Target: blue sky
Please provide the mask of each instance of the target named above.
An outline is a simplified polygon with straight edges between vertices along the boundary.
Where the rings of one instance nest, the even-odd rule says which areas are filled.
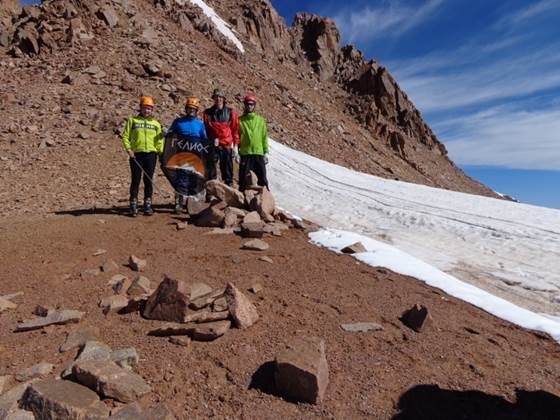
[[[290,25],[295,13],[302,10],[334,18],[341,32],[344,43],[351,43],[388,68],[447,147],[451,158],[469,174],[496,190],[516,197],[524,202],[551,207],[560,208],[560,63],[560,0],[537,0],[531,1],[509,0],[490,1],[474,0],[382,0],[376,1],[356,0],[349,2],[325,0],[305,0],[299,1],[271,0],[279,12]]]

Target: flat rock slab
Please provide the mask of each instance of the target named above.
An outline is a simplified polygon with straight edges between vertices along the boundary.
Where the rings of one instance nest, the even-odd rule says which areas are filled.
[[[359,332],[378,331],[383,330],[383,327],[379,324],[371,322],[359,322],[357,323],[341,324],[341,328],[345,331],[350,332]]]
[[[132,403],[121,408],[111,415],[110,419],[115,420],[175,420],[176,418],[166,404],[160,403],[150,409],[144,410],[142,408],[138,403]]]
[[[99,335],[100,331],[98,327],[90,326],[83,326],[72,331],[68,334],[65,342],[60,346],[59,351],[64,352],[79,348],[85,345],[88,341],[92,341],[96,339]]]
[[[90,360],[76,363],[73,367],[72,371],[77,381],[82,384],[106,397],[111,398],[126,403],[135,401],[147,393],[152,392],[150,386],[145,382],[143,378],[136,374],[120,367],[114,363],[109,361],[102,361]]]
[[[231,325],[231,321],[227,320],[222,321],[212,322],[200,324],[196,324],[190,333],[193,340],[202,341],[212,341],[222,336],[230,329]]]
[[[218,299],[222,297],[224,293],[224,289],[217,289],[206,295],[194,300],[190,302],[189,306],[191,309],[198,310],[202,309],[214,303]]]
[[[185,322],[203,323],[224,320],[228,319],[229,315],[229,311],[225,310],[224,311],[218,312],[203,311],[190,314],[186,316]]]
[[[91,390],[81,385],[70,381],[49,379],[31,384],[27,389],[22,399],[22,406],[27,409],[33,411],[36,417],[42,419],[90,419],[107,418],[109,415],[109,409],[100,400],[99,396]]]
[[[358,253],[367,252],[367,250],[364,245],[360,242],[357,242],[353,244],[345,247],[341,249],[341,252],[347,254],[353,254]]]
[[[224,296],[227,302],[229,311],[236,327],[244,329],[249,327],[257,321],[259,317],[256,307],[251,302],[244,294],[231,283],[227,283]]]
[[[9,300],[2,297],[0,297],[0,313],[17,308],[17,304],[14,303]]]
[[[283,350],[276,356],[275,361],[276,364],[274,377],[277,392],[289,400],[316,404],[321,403],[324,399],[325,394],[329,379],[328,368],[325,352],[325,344],[322,339],[315,337],[301,337],[294,340]]]
[[[190,287],[185,283],[181,281],[165,277],[156,290],[147,300],[143,313],[144,318],[159,320],[174,322],[184,322],[187,315],[188,306],[190,301]]]
[[[193,283],[190,287],[190,300],[193,301],[201,297],[205,296],[209,294],[213,291],[212,287],[204,283],[200,282],[195,282],[197,283]]]
[[[54,365],[46,362],[42,362],[31,367],[18,372],[15,376],[16,380],[20,382],[26,382],[35,379],[40,378],[42,379],[48,376],[54,369]]]
[[[45,317],[43,317],[25,321],[16,325],[16,332],[29,331],[43,328],[50,325],[60,325],[79,322],[86,313],[74,310],[62,310],[50,313]]]
[[[241,248],[245,250],[249,250],[264,251],[269,249],[269,244],[259,239],[254,239],[244,243]]]

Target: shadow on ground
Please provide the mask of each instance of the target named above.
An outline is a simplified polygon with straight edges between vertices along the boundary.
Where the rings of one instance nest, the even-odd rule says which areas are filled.
[[[442,389],[435,385],[418,385],[405,392],[401,397],[398,403],[399,413],[392,418],[392,420],[539,420],[560,420],[560,397],[544,391],[534,391],[516,390],[516,401],[512,403],[499,396],[487,394],[479,391],[457,391]]]
[[[112,215],[129,216],[129,206],[112,206],[114,207],[100,208],[91,208],[68,210],[63,210],[52,212],[56,215],[68,215],[72,216],[93,215]],[[170,205],[154,205],[153,208],[156,213],[172,213],[174,208]],[[142,216],[142,208],[140,205],[139,212],[139,217]]]

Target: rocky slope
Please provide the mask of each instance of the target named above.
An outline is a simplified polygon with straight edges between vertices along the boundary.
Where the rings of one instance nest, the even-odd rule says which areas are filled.
[[[423,120],[420,114],[386,69],[374,61],[368,61],[352,46],[340,47],[338,30],[330,19],[300,13],[289,28],[267,0],[215,0],[207,2],[232,28],[241,42],[243,51],[224,35],[199,7],[186,0],[95,1],[49,0],[36,7],[25,7],[19,14],[3,4],[4,25],[0,37],[4,40],[0,55],[1,110],[6,122],[0,130],[0,152],[1,180],[7,187],[0,198],[9,204],[1,210],[5,213],[32,211],[54,207],[99,206],[114,203],[116,198],[126,198],[126,160],[121,153],[118,138],[124,118],[135,112],[138,95],[144,93],[156,96],[158,117],[167,125],[181,110],[185,95],[193,94],[205,99],[216,85],[224,88],[232,105],[239,110],[243,93],[250,90],[258,95],[260,111],[269,119],[271,137],[290,146],[324,159],[375,175],[479,194],[494,195],[487,188],[469,178],[449,160],[444,147]],[[38,203],[38,197],[50,203],[45,206]]]

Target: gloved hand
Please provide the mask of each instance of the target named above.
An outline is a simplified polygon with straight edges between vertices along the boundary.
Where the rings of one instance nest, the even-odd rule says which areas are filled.
[[[264,162],[266,166],[269,162],[269,159],[268,154],[265,154],[264,157]]]
[[[238,164],[240,161],[240,157],[237,144],[236,146],[235,144],[233,147],[233,155],[234,159]]]
[[[217,139],[214,139],[214,146],[217,147],[219,146],[219,139],[215,138]]]

